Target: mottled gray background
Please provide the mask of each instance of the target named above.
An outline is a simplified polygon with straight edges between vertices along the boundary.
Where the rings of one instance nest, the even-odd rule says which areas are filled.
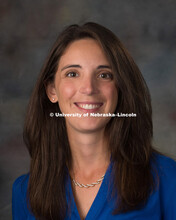
[[[29,163],[29,157],[22,139],[22,132],[25,109],[38,74],[45,58],[58,33],[67,25],[74,23],[81,23],[89,21],[94,21],[106,26],[118,35],[121,40],[126,46],[139,66],[146,80],[151,92],[153,109],[154,133],[154,143],[157,148],[175,158],[176,158],[176,137],[175,133],[176,127],[176,22],[176,0],[150,0],[146,1],[138,0],[105,0],[93,1],[79,0],[75,1],[67,0],[44,0],[40,1],[20,0],[1,0],[0,7],[0,43],[1,47],[0,98],[0,139],[1,143],[0,150],[0,219],[11,220],[11,189],[14,179],[18,176],[28,171]]]

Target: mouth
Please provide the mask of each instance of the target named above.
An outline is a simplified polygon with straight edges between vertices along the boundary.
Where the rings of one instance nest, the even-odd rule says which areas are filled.
[[[104,103],[96,102],[97,103],[93,102],[77,102],[75,103],[74,103],[80,110],[92,112],[97,111],[99,108],[100,110],[100,108],[103,104]]]

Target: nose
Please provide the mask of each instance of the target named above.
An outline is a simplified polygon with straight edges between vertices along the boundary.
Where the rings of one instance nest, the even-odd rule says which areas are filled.
[[[83,94],[88,95],[96,94],[98,91],[98,86],[96,81],[97,80],[90,76],[88,77],[84,77],[84,78],[81,82],[79,92]]]

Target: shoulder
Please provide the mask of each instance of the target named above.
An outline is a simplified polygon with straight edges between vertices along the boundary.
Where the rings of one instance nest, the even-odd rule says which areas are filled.
[[[22,183],[27,182],[28,182],[29,178],[29,174],[25,174],[20,176],[15,180],[13,185],[16,186]]]
[[[176,182],[176,161],[173,159],[169,157],[158,153],[154,153],[153,155],[154,161],[154,163],[157,169],[159,177],[162,178],[170,178],[175,179]]]
[[[159,179],[158,191],[158,195],[160,199],[160,204],[162,212],[162,214],[164,217],[164,219],[176,219],[176,172],[176,161],[171,158],[170,157],[158,154],[155,154],[154,159],[155,162],[154,163],[157,171],[158,181]]]
[[[19,177],[14,181],[12,189],[12,211],[13,219],[16,220],[23,220],[28,218],[26,217],[30,215],[27,204],[27,190],[28,186],[29,174],[27,174]]]
[[[13,186],[13,192],[15,192],[19,194],[23,194],[24,197],[27,191],[28,184],[29,178],[29,174],[24,174],[26,175],[23,175],[19,177],[14,181]]]

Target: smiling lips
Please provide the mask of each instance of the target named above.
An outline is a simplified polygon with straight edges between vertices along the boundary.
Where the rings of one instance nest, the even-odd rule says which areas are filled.
[[[97,103],[93,102],[95,103],[81,102],[75,102],[77,103],[73,103],[81,110],[92,111],[90,112],[98,110],[103,104],[104,103]]]

